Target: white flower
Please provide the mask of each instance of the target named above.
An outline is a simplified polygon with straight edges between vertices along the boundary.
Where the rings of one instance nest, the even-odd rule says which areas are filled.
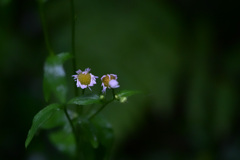
[[[78,82],[76,83],[77,87],[82,87],[80,88],[84,89],[88,87],[91,91],[90,86],[94,86],[92,85],[96,84],[96,78],[97,78],[99,77],[95,76],[88,72],[92,69],[88,68],[86,68],[85,71],[81,71],[80,68],[77,72],[76,70],[77,75],[75,75],[71,76],[75,78],[73,79]]]
[[[110,80],[109,83],[110,88],[116,88],[120,87],[118,81],[114,79],[112,80]]]
[[[113,74],[106,74],[108,75],[104,75],[101,77],[102,85],[103,89],[102,92],[105,93],[107,88],[116,88],[120,87],[120,86],[117,80],[117,75]]]

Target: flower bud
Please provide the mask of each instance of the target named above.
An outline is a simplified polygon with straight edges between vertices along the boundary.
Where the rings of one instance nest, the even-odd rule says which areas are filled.
[[[120,97],[119,101],[122,103],[125,103],[127,101],[127,97]]]
[[[100,95],[100,99],[102,100],[106,97],[104,95]]]

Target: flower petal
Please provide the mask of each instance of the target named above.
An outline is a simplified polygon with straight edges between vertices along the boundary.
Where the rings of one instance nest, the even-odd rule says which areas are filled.
[[[119,78],[116,76],[118,75],[112,74],[109,75],[115,77],[115,79]]]
[[[87,73],[91,70],[90,68],[86,68],[83,72],[79,69],[80,70],[76,71],[77,75],[72,75],[72,76],[76,82],[77,87],[79,87],[83,89],[87,88],[88,87],[91,91],[90,86],[94,86],[92,85],[96,84],[96,78],[98,78],[98,76],[95,76],[90,73]],[[84,75],[89,74],[90,74],[91,78],[90,82],[89,84],[85,84],[85,82],[82,83],[84,83],[83,85],[79,79],[79,75],[80,75],[82,74],[86,74]]]
[[[102,93],[105,93],[107,88],[107,86],[106,88],[103,84],[103,88]]]
[[[75,72],[78,74],[82,73],[83,72],[79,69],[79,70]]]
[[[109,82],[109,86],[112,88],[117,88],[121,86],[119,85],[118,81],[113,79],[114,80],[110,80]]]
[[[91,69],[90,68],[86,68],[84,72],[81,73],[85,74],[89,73]]]

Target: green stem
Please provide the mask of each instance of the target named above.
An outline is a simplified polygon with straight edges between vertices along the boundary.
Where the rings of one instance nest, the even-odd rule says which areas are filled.
[[[111,99],[113,100],[108,101],[99,108],[94,114],[89,117],[90,120],[93,118],[100,112],[110,103],[115,99]]]
[[[77,61],[75,50],[75,13],[74,0],[70,0],[71,14],[71,49],[73,57],[72,59],[72,63],[74,72],[77,70],[76,61]],[[75,131],[72,132],[75,132],[76,146],[76,156],[77,160],[79,160],[81,155],[80,147],[81,149],[79,138],[77,134],[77,133],[76,129]],[[78,90],[76,86],[74,84],[74,90],[75,96],[78,96]],[[82,109],[81,107],[79,112],[77,108],[77,112],[80,114],[82,113]]]
[[[115,93],[114,89],[112,89],[113,99],[108,101],[102,105],[99,109],[100,110],[97,110],[94,114],[89,117],[89,119],[92,119],[93,118],[100,112],[110,103],[115,100]]]
[[[72,59],[73,69],[75,71],[77,70],[76,61],[75,45],[75,13],[74,0],[70,0],[71,10],[71,49],[73,57]],[[76,96],[78,96],[78,92],[77,87],[74,86],[75,97]]]
[[[74,58],[73,59],[73,66],[74,70],[76,70],[76,60],[75,61],[74,59],[76,59],[75,49],[75,11],[74,4],[74,0],[72,0],[70,1],[71,5],[71,24],[72,22],[71,29],[71,36],[72,40],[71,44],[72,52]]]
[[[85,91],[85,89],[82,89],[82,95],[84,95]]]
[[[46,47],[50,55],[54,55],[54,53],[50,45],[49,39],[48,35],[46,22],[44,12],[43,6],[43,2],[39,1],[39,9],[41,20],[43,31],[44,32],[44,36]]]
[[[72,131],[74,135],[76,146],[76,160],[79,160],[80,156],[80,154],[79,149],[80,151],[79,141],[78,137],[77,132],[69,115],[67,111],[67,109],[65,105],[64,107],[64,112],[67,118],[72,129]]]
[[[77,107],[77,111],[79,115],[82,115],[83,111],[83,106],[81,105]],[[84,95],[85,91],[85,89],[82,89],[82,95]]]
[[[112,91],[113,99],[115,99],[115,90],[113,88]]]

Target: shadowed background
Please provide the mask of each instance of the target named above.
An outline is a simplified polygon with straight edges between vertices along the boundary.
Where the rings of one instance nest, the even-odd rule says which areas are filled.
[[[108,0],[102,1],[94,0],[84,1],[76,0],[76,48],[77,68],[82,69],[90,67],[93,74],[99,76],[109,73],[118,74],[121,89],[130,89],[143,91],[144,94],[131,97],[126,104],[112,104],[103,110],[103,113],[113,126],[115,137],[112,159],[121,160],[150,160],[195,159],[199,160],[218,159],[236,160],[240,158],[239,102],[240,54],[240,33],[239,16],[237,4],[213,0],[209,1],[145,0],[140,1],[132,0],[112,1]],[[0,5],[1,20],[0,31],[0,69],[1,73],[0,84],[0,122],[1,128],[0,135],[0,159],[24,159],[28,160],[67,159],[65,155],[55,149],[50,143],[47,137],[47,131],[42,130],[33,140],[28,149],[24,149],[24,143],[34,115],[47,104],[44,100],[42,90],[43,68],[44,61],[47,55],[36,1],[26,0],[19,1],[1,0]],[[44,6],[51,45],[56,53],[71,51],[71,36],[70,5],[68,1],[60,0],[49,0]],[[65,66],[68,78],[69,90],[69,99],[73,94],[74,82],[71,77],[74,72],[71,66],[71,61],[68,61]],[[99,86],[93,87],[93,91],[99,91],[101,82],[97,80]]]

